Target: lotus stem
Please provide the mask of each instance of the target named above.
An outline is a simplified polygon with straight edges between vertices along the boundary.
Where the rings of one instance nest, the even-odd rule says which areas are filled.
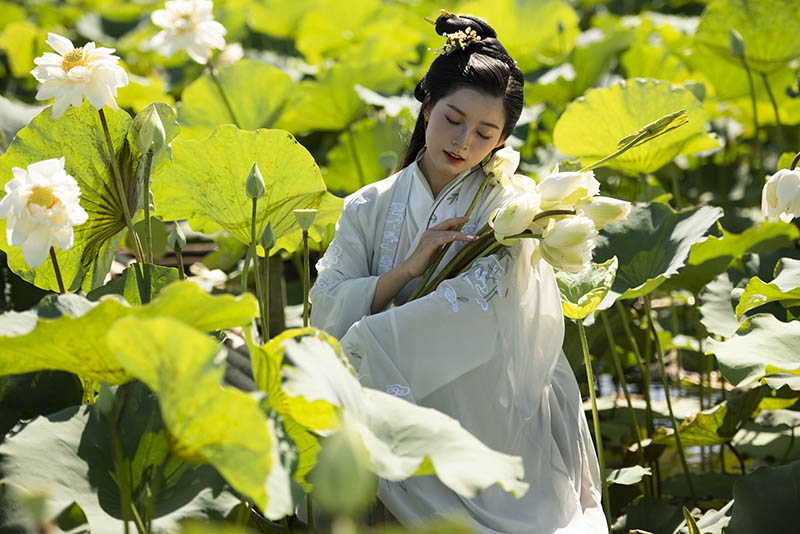
[[[654,324],[651,307],[650,294],[644,295],[645,312],[648,325],[653,337],[662,377],[666,401],[679,455],[694,507],[697,506],[697,498],[681,441],[677,423],[672,407],[667,376],[660,342]]]
[[[269,300],[270,278],[269,266],[270,260],[270,255],[269,250],[265,250],[265,255],[262,267],[262,282],[261,307],[263,311],[262,316],[262,332],[264,340],[270,340],[269,310]]]
[[[628,319],[627,312],[619,300],[615,304],[629,342],[635,355],[640,372],[643,378],[645,375],[642,357],[639,347],[632,333]],[[644,387],[644,392],[646,403],[646,420],[648,436],[652,436],[653,432],[653,427],[652,408],[649,389]]]
[[[645,130],[621,148],[612,154],[601,159],[581,169],[580,172],[585,172],[601,166],[634,147],[637,143],[646,137],[652,135],[649,131]]]
[[[306,532],[309,534],[312,532],[313,526],[313,512],[312,499],[310,494],[306,494],[307,514],[307,519]]]
[[[51,246],[49,251],[55,274],[59,288],[60,293],[62,294],[66,293],[66,291],[62,277],[61,271],[58,262],[57,258],[56,253],[53,247]]]
[[[589,388],[592,410],[592,415],[601,477],[602,487],[603,508],[605,513],[608,526],[610,531],[611,520],[609,502],[608,486],[606,482],[606,475],[604,453],[600,428],[596,399],[595,387],[588,346],[585,330],[581,320],[575,320],[579,332]]]
[[[767,92],[774,111],[776,122],[778,138],[778,142],[779,146],[783,146],[783,135],[781,121],[780,123],[779,110],[776,101],[770,86],[767,75],[761,72],[762,79]]]
[[[142,192],[145,222],[145,261],[148,263],[153,263],[152,228],[150,217],[150,178],[152,159],[153,157],[152,152],[149,151],[143,155],[141,166],[142,170],[143,186]]]
[[[258,257],[256,249],[257,237],[256,231],[257,213],[257,198],[252,198],[251,232],[250,254],[253,262],[253,267],[255,274],[256,294],[258,302],[262,329],[262,339],[268,339],[268,334],[264,334],[264,325],[268,322],[265,318],[264,307],[262,301],[263,290],[261,282],[261,278],[258,267]],[[247,281],[245,279],[244,283],[246,288]]]
[[[0,144],[2,147],[3,152],[7,151],[9,144],[6,136],[4,131],[0,128]]]
[[[178,246],[174,246],[174,250],[177,259],[179,280],[183,281],[186,278],[185,274],[184,265],[182,254],[182,248]]]
[[[210,58],[208,59],[207,65],[210,75],[218,88],[222,99],[231,117],[233,123],[239,128],[241,128],[241,124],[238,120],[228,99],[218,76],[218,72],[216,68],[213,64]]]
[[[751,71],[747,62],[743,56],[741,60],[743,66],[747,74],[750,90],[751,102],[753,115],[754,131],[754,139],[755,161],[759,169],[763,168],[763,164],[761,160],[761,153],[759,137],[760,132],[759,128],[755,90]]]
[[[127,196],[125,188],[118,165],[109,130],[103,109],[98,110],[106,141],[112,168],[125,221],[128,231],[134,244],[134,252],[138,263],[144,263],[143,258],[144,255],[141,243],[134,227],[128,204]]]
[[[422,280],[410,297],[409,301],[413,300],[419,297],[440,264],[452,243],[452,241],[443,246],[433,263],[425,273]],[[490,179],[488,174],[481,184],[464,216],[470,216],[472,213],[480,197],[486,188]],[[463,227],[463,223],[457,227],[455,231],[460,231]]]
[[[800,161],[800,152],[798,152],[792,162],[791,167],[790,165],[790,170],[794,170],[797,166]]]
[[[624,395],[633,426],[638,448],[641,458],[641,463],[645,464],[645,459],[640,430],[638,422],[636,418],[627,384],[621,364],[616,349],[616,343],[606,314],[602,309],[599,313],[607,336],[615,367]]]
[[[303,326],[308,328],[309,322],[309,313],[310,309],[309,302],[310,276],[310,267],[309,246],[308,241],[309,237],[308,230],[303,230],[303,299]]]
[[[350,148],[356,168],[358,174],[359,186],[362,187],[366,185],[365,173],[364,172],[359,158],[355,140],[352,129],[352,124],[347,131]]]

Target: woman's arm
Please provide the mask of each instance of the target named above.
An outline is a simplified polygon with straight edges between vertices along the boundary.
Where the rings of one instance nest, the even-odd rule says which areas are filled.
[[[416,277],[421,276],[433,261],[443,245],[456,240],[470,242],[476,240],[477,236],[454,230],[458,226],[468,221],[470,217],[458,217],[448,219],[424,232],[414,252],[403,262],[397,265],[379,278],[370,307],[370,313],[374,314],[385,309],[388,304],[407,283]]]

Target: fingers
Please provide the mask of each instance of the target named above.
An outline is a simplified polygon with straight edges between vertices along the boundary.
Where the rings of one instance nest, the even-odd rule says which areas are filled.
[[[462,217],[456,217],[445,220],[435,226],[430,228],[429,230],[449,230],[457,227],[457,226],[466,222],[469,220],[469,216]]]
[[[477,240],[479,236],[456,231],[438,231],[430,236],[432,244],[438,245],[442,245],[456,240],[470,242]]]

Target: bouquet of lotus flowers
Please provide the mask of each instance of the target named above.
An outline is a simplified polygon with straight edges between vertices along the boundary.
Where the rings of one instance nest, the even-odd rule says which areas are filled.
[[[509,188],[512,192],[510,200],[493,212],[488,221],[477,233],[478,239],[465,245],[435,277],[433,277],[450,244],[445,245],[409,300],[421,297],[435,290],[442,281],[456,276],[468,270],[476,260],[493,253],[504,246],[510,246],[525,238],[535,240],[535,247],[530,259],[533,266],[539,261],[546,261],[557,270],[579,272],[589,267],[599,229],[608,224],[626,219],[632,205],[626,201],[599,195],[600,186],[592,169],[600,166],[627,151],[686,123],[686,111],[682,110],[660,118],[621,140],[616,152],[582,169],[562,172],[556,167],[553,173],[537,181],[527,176],[515,173],[519,163],[519,153],[508,147],[496,152],[483,166],[486,178],[466,215],[470,214],[486,186]]]

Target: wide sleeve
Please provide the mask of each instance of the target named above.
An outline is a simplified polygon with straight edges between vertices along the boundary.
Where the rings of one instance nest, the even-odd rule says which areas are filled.
[[[369,265],[371,246],[371,237],[364,231],[364,227],[359,217],[359,203],[347,203],[337,223],[334,237],[324,255],[316,264],[317,278],[309,293],[309,299],[312,305],[310,319],[310,324],[327,332],[336,338],[340,338],[352,324],[369,314],[372,301],[379,276],[370,274]]]
[[[361,319],[353,324],[341,340],[341,346],[358,373],[363,385],[392,393],[416,403],[441,387],[491,359],[494,354],[501,353],[503,338],[499,324],[500,310],[510,305],[509,295],[513,266],[519,255],[518,247],[502,248],[498,253],[479,259],[465,273],[441,283],[437,290],[424,297]]]

